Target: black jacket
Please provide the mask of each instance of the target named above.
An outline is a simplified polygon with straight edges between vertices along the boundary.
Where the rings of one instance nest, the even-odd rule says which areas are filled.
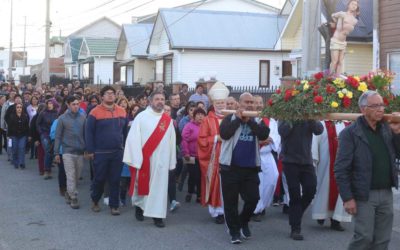
[[[339,191],[344,202],[353,199],[367,201],[369,197],[369,193],[372,179],[372,155],[369,146],[368,140],[363,130],[363,126],[367,126],[364,117],[359,117],[356,122],[344,129],[339,136],[339,146],[334,167],[334,171]],[[393,134],[389,125],[385,121],[381,127],[380,132],[388,149],[392,165],[392,186],[398,188],[398,175],[395,163],[396,156],[400,156],[400,135]]]
[[[38,131],[37,130],[36,122],[38,117],[38,114],[34,115],[31,121],[30,126],[29,136],[32,138],[32,142],[34,142],[39,141],[40,143],[40,135]]]
[[[11,137],[12,136],[21,137],[30,135],[29,134],[29,116],[24,112],[23,111],[20,117],[17,116],[15,112],[7,115],[5,119],[8,128],[7,132],[7,136]]]
[[[278,131],[281,137],[281,143],[282,147],[281,152],[282,162],[298,164],[303,165],[309,165],[313,164],[312,154],[311,151],[313,134],[318,135],[322,134],[324,129],[322,123],[318,121],[310,120],[308,121],[304,121],[296,122],[292,123],[287,121],[280,121],[278,124]]]

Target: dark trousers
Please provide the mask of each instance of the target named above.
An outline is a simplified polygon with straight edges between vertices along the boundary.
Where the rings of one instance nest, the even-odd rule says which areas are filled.
[[[5,152],[7,149],[7,138],[6,131],[3,131],[1,128],[0,130],[0,155],[2,152],[4,148]]]
[[[45,153],[44,164],[44,170],[50,172],[51,172],[53,157],[53,148],[52,150],[53,145],[52,144],[49,136],[45,135],[41,135],[41,143],[43,147]]]
[[[188,164],[187,166],[189,174],[188,187],[188,192],[189,194],[193,194],[196,193],[198,198],[199,196],[200,198],[201,178],[201,174],[198,160],[196,158],[195,164]]]
[[[58,165],[58,182],[60,190],[61,188],[65,189],[67,188],[66,179],[66,175],[63,160],[62,155],[60,155],[60,162]]]
[[[175,169],[169,171],[168,189],[168,195],[170,203],[174,200],[176,200],[176,180]]]
[[[12,162],[15,168],[21,167],[21,166],[25,167],[25,149],[27,138],[27,136],[18,137],[14,136],[11,137],[12,143]]]
[[[293,230],[301,230],[301,223],[303,214],[313,199],[315,195],[316,191],[316,177],[315,170],[313,165],[302,165],[290,163],[283,163],[283,170],[285,174],[288,186],[290,199],[289,206],[289,223]]]
[[[240,229],[243,225],[247,225],[255,209],[259,199],[259,175],[258,177],[259,168],[242,168],[234,166],[222,167],[220,171],[222,191],[224,206],[225,219],[231,235],[237,235],[240,233]],[[238,211],[238,206],[239,194],[244,202],[242,211],[239,216]]]
[[[121,177],[120,184],[120,198],[123,204],[125,204],[126,200],[126,196],[130,185],[131,177]]]
[[[113,153],[95,153],[94,158],[93,164],[94,170],[94,176],[91,187],[91,195],[92,201],[98,203],[100,199],[103,194],[105,182],[107,181],[109,185],[109,206],[112,208],[119,208],[119,195],[120,189],[119,189],[121,173],[123,164],[122,165],[122,160],[123,152],[124,151],[120,150]]]

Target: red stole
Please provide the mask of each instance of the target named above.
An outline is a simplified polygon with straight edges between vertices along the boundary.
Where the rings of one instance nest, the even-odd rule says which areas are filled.
[[[262,118],[263,121],[268,128],[270,124],[270,122],[269,118],[263,117],[265,118]]]
[[[338,196],[338,190],[336,180],[334,174],[334,165],[337,151],[338,147],[338,139],[335,124],[333,121],[325,121],[326,128],[328,137],[329,149],[330,162],[329,169],[329,203],[328,207],[330,211],[333,211],[335,208]],[[344,122],[345,126],[347,126],[351,123]]]
[[[138,170],[136,168],[132,167],[129,168],[131,173],[131,182],[129,191],[129,195],[132,196],[134,192],[134,187],[136,179],[136,175],[138,171],[138,176],[138,195],[149,195],[150,169],[150,158],[157,147],[163,138],[169,126],[172,118],[166,114],[164,112],[155,129],[149,138],[144,145],[142,149],[143,160],[141,168]]]

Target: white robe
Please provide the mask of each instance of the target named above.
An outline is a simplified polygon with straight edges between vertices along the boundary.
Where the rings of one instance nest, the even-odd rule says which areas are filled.
[[[316,168],[317,180],[317,190],[316,195],[313,202],[312,211],[312,219],[316,220],[323,219],[327,219],[331,218],[338,221],[343,222],[351,222],[351,216],[345,210],[343,206],[343,202],[339,194],[334,211],[329,211],[329,188],[330,170],[329,172],[330,163],[329,142],[325,122],[322,122],[324,127],[324,131],[321,135],[313,136],[312,149],[312,153],[314,164]],[[336,126],[337,137],[339,134],[344,128],[346,126],[342,123],[336,123],[335,128]]]
[[[132,197],[132,204],[141,208],[144,212],[144,216],[156,218],[166,218],[168,198],[168,182],[169,170],[175,169],[176,163],[176,139],[175,130],[173,124],[172,120],[163,138],[155,150],[150,158],[150,173],[149,194],[145,196],[139,196],[137,192],[137,176],[135,183],[134,193]],[[150,107],[138,114],[133,122],[127,138],[123,160],[127,165],[135,168],[140,169],[143,161],[142,148],[157,126],[162,114],[154,112]]]
[[[261,170],[262,170],[259,174],[260,183],[259,188],[260,199],[254,212],[255,214],[260,213],[266,208],[270,206],[273,200],[275,190],[277,182],[279,175],[276,162],[273,156],[272,151],[278,152],[280,144],[280,138],[277,127],[277,123],[274,119],[270,119],[270,125],[269,123],[270,132],[269,137],[271,137],[273,141],[271,144],[263,146],[260,150],[261,166]]]

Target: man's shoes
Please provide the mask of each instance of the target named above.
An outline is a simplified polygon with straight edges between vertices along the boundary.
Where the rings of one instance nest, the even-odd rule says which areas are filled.
[[[25,165],[23,164],[21,164],[20,167],[20,169],[23,169],[21,170],[25,169]]]
[[[285,214],[289,214],[289,206],[285,204],[284,204],[282,209],[282,213]]]
[[[215,217],[215,223],[218,224],[223,224],[225,222],[224,215],[217,215],[219,216]]]
[[[100,208],[98,204],[98,202],[93,202],[92,206],[91,210],[92,208],[92,211],[97,213],[100,212]]]
[[[143,221],[144,220],[143,211],[140,207],[136,206],[135,210],[135,214],[136,220],[141,221]]]
[[[190,203],[191,201],[192,195],[191,194],[187,194],[185,198],[185,202]]]
[[[239,234],[235,234],[231,236],[231,243],[234,244],[240,244],[242,242]]]
[[[290,236],[293,240],[299,240],[297,241],[304,240],[304,238],[302,234],[301,235],[301,230],[295,229],[296,230],[292,230]]]
[[[111,208],[111,215],[116,216],[120,215],[120,211],[119,208]]]
[[[253,214],[252,218],[251,216],[252,221],[257,222],[261,222],[262,221],[261,218],[261,214],[259,213],[255,214]]]
[[[153,218],[154,224],[155,226],[161,228],[165,227],[165,224],[161,218]]]
[[[180,206],[180,202],[178,202],[175,200],[173,200],[170,205],[170,212],[175,212]]]
[[[243,225],[240,231],[242,237],[246,240],[251,238],[251,232],[248,226],[248,224],[244,225]]]
[[[72,200],[71,198],[70,207],[74,209],[79,209],[80,205],[79,206],[78,200],[77,198],[73,198]]]
[[[323,219],[319,219],[318,218],[317,223],[322,226],[323,225],[324,225],[325,220]]]
[[[331,229],[337,231],[341,231],[339,232],[345,231],[345,230],[344,226],[343,228],[339,221],[331,219],[331,226],[330,224]]]
[[[67,204],[71,204],[71,199],[68,193],[69,192],[65,192],[64,196],[65,198],[65,200]]]

